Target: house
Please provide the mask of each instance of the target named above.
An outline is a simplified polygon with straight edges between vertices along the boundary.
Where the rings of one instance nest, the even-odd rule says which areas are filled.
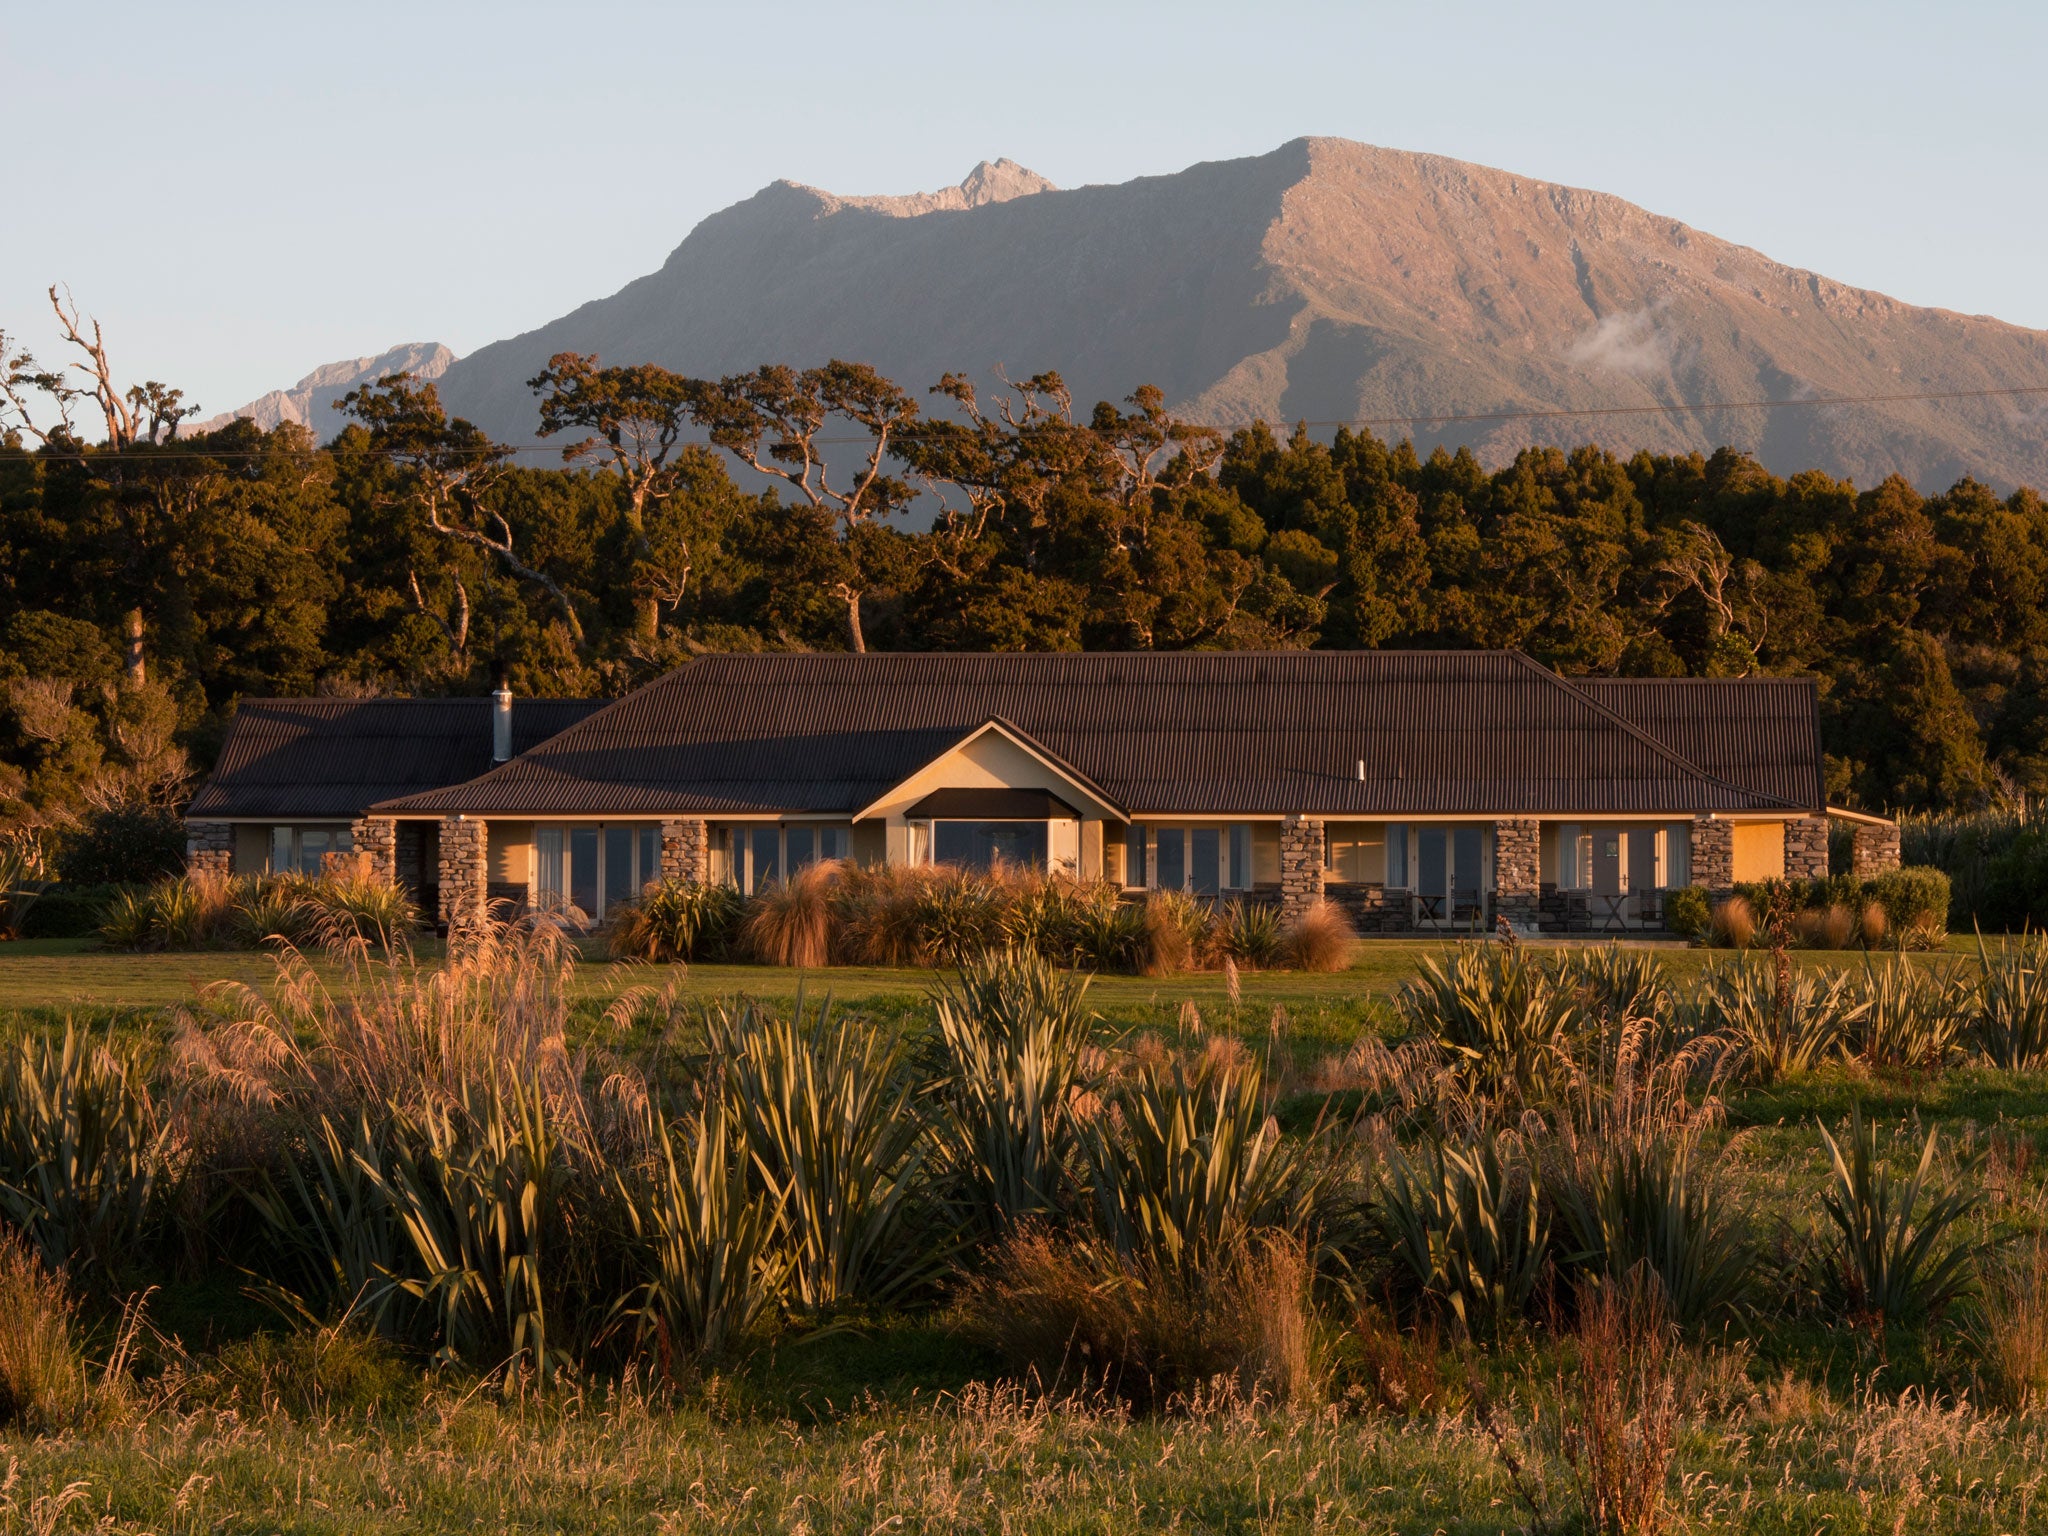
[[[350,850],[415,889],[448,924],[474,919],[496,900],[599,917],[658,877],[727,881],[751,893],[816,861],[1027,866],[1127,887],[1264,899],[1291,913],[1328,896],[1369,933],[1489,927],[1497,917],[1551,932],[1659,929],[1668,890],[1827,872],[1829,816],[1852,820],[1858,869],[1897,863],[1894,825],[1826,807],[1815,690],[1808,680],[1566,680],[1517,652],[706,655],[609,705],[543,700],[269,701],[244,705],[189,816],[191,863],[214,869],[309,868],[318,852]]]

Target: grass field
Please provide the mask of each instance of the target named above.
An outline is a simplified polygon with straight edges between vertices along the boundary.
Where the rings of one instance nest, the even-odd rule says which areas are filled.
[[[1149,1417],[1102,1399],[1052,1400],[1017,1392],[1001,1362],[959,1336],[946,1305],[848,1318],[820,1337],[794,1329],[711,1377],[657,1390],[644,1372],[582,1374],[545,1396],[403,1354],[350,1332],[292,1330],[218,1272],[196,1281],[172,1268],[146,1306],[153,1328],[137,1383],[90,1428],[4,1438],[0,1530],[409,1532],[415,1530],[779,1532],[1485,1532],[1578,1530],[1581,1501],[1553,1430],[1576,1357],[1538,1321],[1484,1351],[1432,1344],[1437,1396],[1397,1413],[1340,1389],[1323,1403],[1280,1408],[1228,1394]],[[2048,1406],[2016,1411],[1986,1391],[1974,1314],[1966,1307],[1945,1321],[1886,1332],[1812,1313],[1691,1340],[1679,1357],[1679,1419],[1668,1494],[1673,1529],[1779,1532],[2015,1532],[2048,1530]],[[1732,1096],[1718,1141],[1758,1231],[1783,1250],[1820,1240],[1827,1165],[1815,1124],[1839,1125],[1854,1105],[1891,1127],[1938,1127],[1948,1173],[1966,1167],[1989,1200],[1979,1232],[2007,1246],[2048,1227],[2048,1075],[1966,1066],[1913,1075],[1843,1065]],[[1245,974],[1234,998],[1224,977],[1097,978],[1089,993],[1105,1039],[1202,1027],[1273,1040],[1297,1066],[1399,1028],[1388,1001],[1438,943],[1383,943],[1339,975]],[[11,1034],[51,1030],[68,1015],[147,1040],[210,981],[267,982],[273,965],[259,954],[116,955],[65,940],[0,946],[0,1021]],[[842,969],[806,976],[756,967],[615,968],[592,956],[575,978],[575,1029],[596,1032],[605,1005],[633,985],[712,1002],[744,994],[785,1006],[801,987],[885,1020],[920,1023],[935,973]],[[1658,952],[1682,994],[1708,956],[1667,947]],[[1327,1312],[1322,1347],[1341,1352],[1345,1313]],[[1916,963],[1973,965],[1974,942]],[[1859,957],[1799,954],[1801,967],[1859,965]]]

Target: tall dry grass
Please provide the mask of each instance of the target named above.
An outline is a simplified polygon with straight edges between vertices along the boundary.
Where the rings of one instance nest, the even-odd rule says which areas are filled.
[[[1671,1523],[1668,1489],[1679,1424],[1673,1329],[1656,1277],[1640,1269],[1616,1279],[1587,1282],[1579,1290],[1577,1335],[1571,1370],[1558,1373],[1559,1416],[1555,1431],[1558,1451],[1568,1470],[1587,1528],[1604,1536],[1656,1536]]]
[[[1279,949],[1288,964],[1299,970],[1326,973],[1344,971],[1352,964],[1357,948],[1357,936],[1345,914],[1333,903],[1318,899],[1282,930]]]

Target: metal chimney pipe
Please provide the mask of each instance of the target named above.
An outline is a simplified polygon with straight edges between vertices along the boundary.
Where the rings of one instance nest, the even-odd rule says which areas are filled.
[[[507,762],[513,755],[512,711],[513,696],[508,683],[501,678],[492,696],[493,746],[493,764]]]

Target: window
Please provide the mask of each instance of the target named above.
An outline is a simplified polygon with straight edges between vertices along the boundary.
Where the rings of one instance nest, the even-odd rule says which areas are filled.
[[[1130,887],[1143,887],[1148,884],[1147,863],[1147,830],[1142,826],[1133,822],[1126,828],[1124,884]]]
[[[1161,827],[1154,831],[1155,874],[1154,885],[1161,889],[1182,889],[1186,885],[1185,838],[1183,829],[1175,827]]]
[[[346,824],[330,826],[307,826],[279,825],[271,828],[268,868],[273,873],[298,873],[315,876],[322,874],[325,855],[348,853],[352,847],[352,831]]]
[[[660,826],[627,823],[536,827],[534,834],[534,865],[535,904],[540,910],[563,913],[582,921],[598,921],[612,906],[635,899],[644,886],[660,878]]]
[[[1157,826],[1150,828],[1152,864],[1150,885],[1155,888],[1184,890],[1212,898],[1227,890],[1246,890],[1254,883],[1261,851],[1251,824],[1206,823],[1187,826]],[[1133,885],[1145,885],[1143,856],[1146,828],[1131,827],[1126,882]]]
[[[1341,882],[1368,884],[1386,884],[1387,828],[1375,824],[1334,822],[1327,825],[1325,837],[1325,868],[1330,876]]]
[[[933,823],[933,863],[983,870],[998,864],[1011,868],[1046,869],[1049,825],[1043,821],[984,821],[978,822],[941,820]]]
[[[1391,889],[1402,890],[1409,888],[1409,842],[1407,825],[1393,822],[1386,829],[1386,867],[1385,885]]]
[[[713,860],[718,877],[729,881],[745,894],[755,894],[819,861],[849,858],[852,826],[845,823],[788,822],[741,825],[713,831],[713,847],[725,856]],[[910,823],[913,858],[930,824]]]

